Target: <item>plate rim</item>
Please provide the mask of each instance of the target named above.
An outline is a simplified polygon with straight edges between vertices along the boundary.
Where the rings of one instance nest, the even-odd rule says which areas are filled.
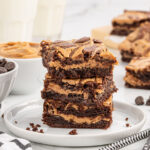
[[[146,115],[144,111],[140,108],[137,108],[139,107],[133,105],[126,102],[119,101],[117,100],[113,100],[113,104],[115,105],[117,104],[122,105],[126,105],[126,107],[129,106],[137,110],[141,113],[143,117],[142,118],[138,123],[133,126],[130,127],[123,130],[121,130],[113,132],[113,131],[108,133],[94,134],[88,134],[82,135],[80,134],[72,136],[70,135],[63,135],[47,133],[42,134],[40,133],[28,131],[25,129],[18,127],[12,123],[12,122],[7,119],[8,114],[14,109],[17,107],[18,107],[29,104],[30,103],[37,103],[41,101],[39,100],[31,100],[33,101],[23,102],[25,103],[20,103],[16,105],[11,107],[4,112],[4,121],[7,128],[7,129],[16,135],[10,128],[10,127],[15,129],[16,130],[20,131],[24,133],[31,132],[29,133],[33,135],[37,136],[35,135],[40,135],[46,137],[44,136],[59,137],[67,138],[70,137],[75,138],[88,136],[89,137],[93,137],[106,136],[110,135],[117,134],[124,132],[128,132],[134,129],[134,128],[138,128],[140,126],[144,127],[143,126],[146,121]],[[73,128],[65,128],[68,129],[75,129]],[[80,128],[75,128],[78,129]],[[97,130],[96,128],[95,130]]]

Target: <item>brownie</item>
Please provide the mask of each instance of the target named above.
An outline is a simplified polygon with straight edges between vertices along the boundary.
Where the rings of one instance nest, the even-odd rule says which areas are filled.
[[[57,41],[53,42],[49,41],[42,41],[41,44],[42,48],[41,53],[44,67],[48,68],[45,77],[44,83],[44,87],[41,92],[41,96],[44,101],[43,108],[43,123],[51,127],[68,128],[93,128],[106,129],[111,126],[112,120],[112,114],[113,108],[112,103],[113,93],[117,91],[116,87],[113,80],[113,69],[117,62],[116,58],[110,53],[101,41],[87,37],[84,37],[76,40],[66,41]]]
[[[139,11],[129,10],[125,10],[124,13],[114,18],[112,21],[113,31],[112,29],[111,34],[123,36],[125,36],[136,30],[141,24],[147,21],[150,22],[150,12],[148,11]]]
[[[112,102],[112,96],[100,107],[88,107],[84,105],[78,105],[70,103],[69,103],[62,105],[62,101],[61,103],[60,101],[58,105],[54,100],[45,101],[44,106],[43,121],[44,123],[49,125],[52,127],[72,128],[98,128],[105,129],[109,127],[112,121],[112,105],[111,100]]]
[[[130,87],[137,88],[150,89],[150,57],[139,57],[141,58],[136,57],[132,59],[130,63],[126,66],[126,75],[124,79],[126,83],[127,86]]]
[[[146,22],[142,24],[141,24],[139,28],[138,28],[133,32],[127,36],[125,40],[121,43],[120,42],[119,49],[121,52],[122,60],[128,62],[134,57],[141,57],[143,56],[150,57],[150,22]]]
[[[50,75],[54,78],[59,78],[57,79],[63,78],[72,79],[85,78],[102,77],[112,74],[112,72],[114,65],[118,63],[117,62],[116,58],[109,52],[102,42],[97,40],[91,39],[88,37],[84,37],[82,38],[77,40],[65,41],[57,41],[53,42],[49,41],[42,41],[41,44],[42,48],[41,53],[43,60],[43,65],[47,68]]]

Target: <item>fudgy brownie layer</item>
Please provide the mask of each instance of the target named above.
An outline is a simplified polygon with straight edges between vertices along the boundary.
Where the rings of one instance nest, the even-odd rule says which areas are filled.
[[[121,50],[121,55],[122,59],[121,57],[122,61],[129,62],[130,62],[133,57],[135,57],[134,53],[131,51],[129,51]]]
[[[110,76],[112,75],[113,68],[114,67],[110,66],[107,68],[99,68],[101,67],[93,68],[79,68],[67,70],[61,69],[55,70],[57,69],[53,67],[48,69],[49,74],[53,77],[52,78],[60,79],[64,78],[62,79],[66,78],[67,79],[72,79],[87,78],[101,77]]]
[[[150,85],[142,86],[143,85],[139,86],[135,85],[134,86],[129,83],[126,82],[125,85],[126,86],[130,88],[145,89],[150,89]]]
[[[150,19],[142,19],[144,20],[136,21],[131,24],[123,23],[125,24],[120,24],[116,22],[112,22],[112,24],[114,27],[117,26],[130,28],[131,27],[139,27],[140,25],[141,24],[148,21],[149,23],[150,21]]]
[[[110,104],[107,104],[105,107],[105,104],[100,104],[102,105],[98,107],[98,106],[87,107],[86,105],[82,104],[77,104],[61,102],[55,102],[55,100],[49,100],[48,102],[48,100],[44,102],[44,113],[46,113],[52,115],[53,115],[55,111],[56,111],[61,114],[65,114],[67,115],[71,114],[79,117],[95,117],[101,115],[103,117],[110,117],[111,115],[112,109],[112,105],[111,100],[112,102],[112,97],[110,97],[109,100],[110,100]]]
[[[135,72],[127,69],[128,72],[140,80],[146,82],[146,81],[150,81],[150,70],[149,72],[146,70],[139,71]]]
[[[73,120],[69,122],[65,120],[61,117],[57,116],[50,116],[46,114],[43,114],[43,123],[46,124],[51,127],[62,128],[90,128],[97,129],[95,128],[100,129],[106,129],[110,126],[112,122],[112,118],[110,118],[110,121],[108,121],[102,120],[96,123],[89,124],[85,123],[79,124],[73,122]]]
[[[84,103],[90,105],[97,103],[98,105],[102,102],[109,98],[112,94],[113,93],[117,91],[117,89],[113,83],[113,81],[111,82],[104,87],[103,91],[100,93],[95,92],[94,94],[94,91],[88,92],[87,94],[85,93],[81,94],[71,93],[66,94],[68,95],[64,94],[60,94],[59,91],[55,91],[51,89],[52,90],[47,91],[43,90],[41,93],[42,98],[46,100],[47,99],[51,99],[64,101],[68,102],[79,103]],[[86,94],[86,97],[88,98],[85,98],[84,94]]]
[[[108,84],[112,84],[113,76],[108,76],[101,78],[94,78],[78,79],[60,79],[62,80],[52,78],[49,74],[47,74],[44,81],[44,87],[46,90],[50,89],[56,85],[60,87],[65,90],[76,91],[82,90],[82,91],[86,92],[90,92],[96,89],[103,89],[103,87],[104,87]]]
[[[112,35],[116,35],[125,36],[132,32],[133,31],[128,30],[120,29],[119,30],[114,28],[111,32],[110,34]]]

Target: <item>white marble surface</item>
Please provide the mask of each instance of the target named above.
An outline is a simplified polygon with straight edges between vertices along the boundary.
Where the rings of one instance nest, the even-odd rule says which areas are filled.
[[[68,2],[65,15],[64,24],[62,32],[62,39],[66,40],[67,39],[78,38],[84,36],[89,36],[92,28],[104,25],[106,25],[110,24],[112,17],[117,15],[119,13],[125,8],[130,9],[143,9],[148,10],[150,9],[150,5],[149,0],[96,0],[68,0]],[[39,91],[31,95],[27,95],[23,97],[21,96],[17,96],[11,95],[5,100],[3,104],[3,107],[4,111],[8,107],[24,101],[26,100],[35,99],[40,97],[40,93]],[[80,150],[78,149],[85,150],[98,150],[98,147],[78,148],[68,148],[49,146],[33,143],[32,142],[33,150]],[[143,145],[145,142],[145,140],[142,140],[142,141],[124,148],[124,150],[138,150],[142,149]],[[2,119],[0,119],[0,130],[10,133],[5,127],[5,126]],[[149,119],[149,109],[146,108],[148,107],[142,106],[142,109],[146,111],[148,118]],[[138,95],[139,93],[138,91],[136,92],[133,91],[133,93],[130,97],[134,97]],[[144,95],[146,99],[149,93],[150,96],[150,91],[145,91],[143,97]],[[144,128],[148,128],[149,127],[149,123],[150,121],[148,120]],[[128,93],[124,93],[124,96],[128,95],[128,97],[129,97]],[[132,99],[131,103],[133,104],[134,100]],[[128,98],[127,101],[129,102]],[[121,94],[120,91],[119,94]]]

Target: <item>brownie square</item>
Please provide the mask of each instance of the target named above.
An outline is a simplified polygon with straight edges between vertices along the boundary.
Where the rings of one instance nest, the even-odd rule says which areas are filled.
[[[141,24],[141,26],[133,32],[127,36],[125,40],[121,43],[120,42],[119,49],[121,52],[122,60],[128,62],[134,57],[141,57],[143,56],[150,57],[150,23],[148,22]]]
[[[143,23],[147,21],[150,21],[150,12],[148,11],[139,11],[129,10],[125,10],[124,13],[116,17],[112,20],[112,23],[113,29],[111,33],[112,34],[123,36],[127,35],[134,31],[139,27],[141,23]]]
[[[110,53],[101,41],[99,41],[92,39],[88,37],[84,37],[82,38],[77,40],[65,41],[54,41],[56,42],[45,41],[41,42],[42,49],[41,53],[43,58],[43,65],[47,68],[49,73],[52,77],[59,78],[75,79],[80,78],[84,78],[103,77],[112,74],[112,72],[114,65],[118,63],[117,62],[116,58]]]
[[[139,57],[141,58],[135,57],[137,58],[133,58],[130,63],[126,66],[126,75],[124,79],[126,83],[127,86],[137,88],[150,89],[150,57]]]

